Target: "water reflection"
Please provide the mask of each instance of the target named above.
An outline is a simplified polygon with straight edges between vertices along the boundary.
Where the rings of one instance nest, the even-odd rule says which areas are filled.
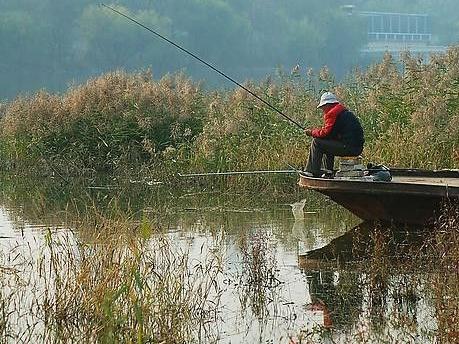
[[[432,301],[432,294],[427,286],[431,283],[431,273],[419,269],[419,260],[413,260],[411,254],[418,252],[424,243],[426,233],[420,232],[418,228],[403,228],[373,223],[363,223],[347,233],[333,240],[327,246],[299,255],[299,266],[307,278],[309,291],[312,301],[309,308],[322,310],[321,326],[325,328],[333,327],[333,331],[330,335],[338,341],[355,339],[356,334],[360,336],[359,341],[366,342],[413,342],[429,343],[434,339],[437,328],[435,317],[435,307]]]
[[[31,258],[30,249],[44,247],[47,231],[66,233],[73,238],[68,243],[84,245],[86,252],[101,250],[110,231],[100,226],[100,219],[129,216],[125,219],[135,223],[135,231],[125,231],[126,243],[137,238],[144,243],[142,249],[155,248],[159,239],[166,237],[183,257],[189,257],[189,272],[206,270],[203,263],[210,253],[218,259],[221,270],[213,281],[219,310],[215,325],[206,329],[213,333],[205,338],[212,342],[233,343],[366,342],[433,342],[446,319],[439,317],[439,294],[446,301],[455,289],[440,289],[436,282],[444,276],[444,271],[419,270],[419,259],[412,263],[412,255],[423,248],[425,235],[419,231],[406,228],[387,228],[381,224],[365,223],[356,226],[359,221],[344,210],[312,193],[289,199],[229,199],[223,195],[173,195],[169,190],[148,192],[143,189],[131,190],[131,195],[124,189],[91,189],[78,194],[73,190],[34,185],[26,187],[12,186],[3,189],[1,198],[3,219],[1,227],[2,257],[11,257],[22,249]],[[458,284],[453,274],[442,287]],[[9,259],[2,259],[1,266],[7,267]]]

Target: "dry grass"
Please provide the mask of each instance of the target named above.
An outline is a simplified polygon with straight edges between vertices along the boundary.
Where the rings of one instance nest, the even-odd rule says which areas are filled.
[[[187,251],[176,246],[165,236],[154,233],[147,221],[134,226],[123,221],[106,220],[95,228],[81,228],[72,234],[64,234],[49,230],[45,234],[44,243],[35,248],[28,248],[19,243],[8,251],[3,251],[0,275],[1,290],[0,311],[3,315],[0,325],[1,342],[29,343],[34,342],[66,343],[73,342],[124,343],[180,343],[196,341],[200,338],[211,338],[215,333],[210,325],[216,320],[220,295],[216,282],[221,271],[220,257],[210,254],[201,261],[191,261]],[[79,239],[84,234],[84,240]]]
[[[91,175],[101,172],[122,176],[151,175],[165,179],[178,172],[272,169],[285,169],[287,162],[298,167],[304,165],[310,143],[301,130],[261,104],[243,90],[222,90],[210,92],[181,75],[166,77],[158,81],[152,80],[148,72],[129,74],[119,71],[100,76],[82,85],[73,87],[61,96],[40,92],[29,97],[21,97],[1,107],[3,115],[0,125],[0,153],[3,166],[20,171],[60,172],[64,175]],[[304,74],[281,75],[279,79],[268,78],[263,81],[246,83],[250,88],[286,114],[307,127],[320,125],[322,116],[315,107],[318,96],[325,89],[335,91],[347,106],[358,114],[364,126],[366,138],[365,157],[367,161],[400,167],[455,168],[459,162],[459,81],[459,48],[452,48],[446,54],[435,56],[427,64],[405,54],[400,64],[388,55],[379,63],[364,71],[357,71],[339,85],[325,68],[316,75],[310,71]],[[263,180],[247,181],[247,178],[234,178],[224,183],[229,186],[249,188],[262,184]],[[286,180],[285,176],[278,176],[268,183],[274,185]]]
[[[62,96],[40,92],[30,97],[20,97],[9,104],[4,111],[1,126],[2,146],[5,160],[16,164],[16,168],[31,166],[48,170],[51,163],[66,174],[80,175],[85,172],[118,172],[131,167],[141,169],[143,165],[153,164],[168,147],[176,147],[191,140],[201,128],[202,91],[199,86],[181,75],[166,77],[157,82],[153,82],[149,73],[128,74],[118,71],[90,80],[86,84],[71,88]]]
[[[459,123],[458,103],[459,85],[457,81],[459,76],[457,66],[459,59],[459,49],[453,48],[445,54],[434,57],[426,64],[415,58],[408,55],[403,56],[401,65],[397,64],[389,55],[379,64],[360,74],[356,74],[353,89],[344,87],[340,90],[345,99],[356,107],[366,129],[367,145],[365,152],[368,158],[391,165],[428,168],[455,168],[459,162],[456,155],[459,145],[459,133],[457,124]]]
[[[229,215],[215,215],[223,209],[218,207],[204,218],[198,214],[188,222],[180,221],[180,227],[202,226],[214,229],[211,249],[198,245],[182,246],[163,233],[145,217],[151,215],[148,211],[142,220],[125,210],[113,198],[102,212],[90,204],[72,217],[76,230],[67,234],[54,229],[44,230],[43,240],[22,240],[12,247],[2,250],[0,258],[0,342],[63,342],[113,342],[148,343],[218,342],[222,322],[220,310],[225,307],[225,291],[239,298],[243,319],[254,317],[267,326],[277,326],[276,317],[286,313],[278,312],[285,300],[281,296],[285,281],[278,281],[283,263],[276,259],[278,245],[282,242],[263,227],[254,227],[254,219],[236,230],[242,235],[237,252],[240,256],[238,267],[228,273],[225,254],[235,252],[224,248],[231,240],[218,238],[222,231],[234,229]],[[400,245],[406,248],[393,257],[396,238],[382,227],[371,228],[371,246],[364,240],[362,255],[347,266],[337,264],[330,270],[320,268],[305,276],[304,288],[329,305],[333,326],[302,333],[303,343],[315,343],[326,340],[351,341],[362,343],[387,342],[412,343],[417,334],[422,334],[424,323],[417,320],[420,297],[426,300],[426,308],[435,313],[426,317],[434,320],[438,328],[428,327],[420,340],[454,343],[457,333],[458,295],[458,209],[453,207],[447,209],[421,245]],[[29,207],[20,208],[23,221],[34,223],[41,213],[30,215]],[[186,249],[191,246],[206,253],[198,260]],[[301,309],[292,319],[298,323],[305,320]],[[34,190],[35,204],[42,208],[40,195]],[[16,204],[9,202],[9,208],[16,208],[25,201],[20,198]],[[294,300],[301,305],[308,300]],[[159,209],[158,205],[149,203],[152,208]],[[266,219],[266,214],[260,212],[259,216]]]
[[[269,239],[269,235],[263,230],[254,230],[251,235],[242,237],[240,243],[240,249],[242,256],[242,272],[239,277],[240,301],[243,313],[248,310],[257,318],[261,320],[269,318],[269,312],[268,307],[274,301],[276,294],[276,289],[281,283],[277,278],[275,252]]]
[[[429,279],[432,294],[435,301],[436,316],[438,320],[438,333],[439,341],[443,343],[457,343],[459,340],[459,204],[449,204],[445,205],[444,213],[440,216],[435,225],[435,229],[427,243],[425,250],[430,253],[428,260],[432,269],[439,270],[443,273],[432,274]],[[420,257],[425,256],[425,252],[421,252]]]

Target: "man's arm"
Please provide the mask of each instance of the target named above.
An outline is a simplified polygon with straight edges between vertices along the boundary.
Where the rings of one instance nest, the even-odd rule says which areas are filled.
[[[330,112],[324,116],[324,123],[323,127],[314,129],[311,130],[311,136],[315,138],[325,138],[331,133],[336,121],[338,113]]]

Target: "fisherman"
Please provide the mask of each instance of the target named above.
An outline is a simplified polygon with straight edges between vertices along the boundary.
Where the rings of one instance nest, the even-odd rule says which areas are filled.
[[[304,174],[308,176],[317,177],[325,176],[321,170],[323,162],[325,166],[325,170],[333,171],[335,156],[357,156],[361,154],[363,150],[364,140],[363,129],[357,117],[340,103],[332,92],[324,92],[317,107],[323,111],[324,124],[321,128],[305,129],[304,131],[306,135],[313,137],[310,149],[308,161],[305,170]]]

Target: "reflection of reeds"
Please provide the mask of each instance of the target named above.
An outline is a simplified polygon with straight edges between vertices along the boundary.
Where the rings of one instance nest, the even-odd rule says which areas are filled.
[[[383,341],[404,341],[409,342],[420,335],[425,340],[449,343],[456,342],[451,334],[457,333],[458,295],[458,272],[457,267],[459,244],[457,232],[458,228],[457,223],[459,218],[457,208],[446,208],[444,213],[433,227],[425,231],[403,235],[399,229],[387,230],[379,226],[375,228],[372,237],[373,244],[369,251],[368,260],[363,264],[366,278],[364,286],[368,291],[368,298],[363,307],[368,307],[369,325],[370,330],[362,338],[363,343],[371,338]],[[419,322],[419,318],[431,316],[438,324]],[[414,241],[408,240],[409,236],[417,237]],[[434,314],[430,314],[430,304],[433,308]],[[423,236],[421,241],[418,236]],[[394,330],[388,331],[388,327]]]
[[[308,282],[312,299],[319,298],[324,301],[330,312],[333,324],[338,331],[331,333],[338,342],[347,338],[357,343],[382,342],[399,342],[403,343],[422,342],[456,343],[459,338],[458,316],[459,310],[459,205],[448,204],[436,222],[425,230],[400,226],[376,224],[368,224],[352,235],[345,235],[328,247],[314,252],[300,261],[309,278]],[[309,330],[302,333],[306,337],[314,335],[314,331]],[[332,280],[333,273],[336,279]]]
[[[434,230],[428,242],[429,251],[429,263],[434,271],[441,271],[442,273],[431,274],[430,283],[435,304],[436,315],[438,320],[438,335],[440,342],[451,343],[455,343],[459,342],[459,203],[445,205],[444,212],[438,219],[434,226]]]
[[[4,315],[0,324],[0,334],[12,340],[50,342],[82,342],[183,343],[215,334],[209,325],[216,320],[220,294],[216,281],[221,270],[219,257],[210,254],[192,265],[188,253],[174,246],[167,237],[157,234],[148,239],[144,236],[147,231],[129,225],[124,222],[108,221],[97,228],[99,232],[90,242],[79,242],[77,233],[71,235],[47,232],[41,247],[24,253],[19,245],[11,250],[3,259],[2,265],[9,266],[12,258],[16,259],[14,267],[18,272],[10,275],[4,268],[0,273],[0,281],[2,288],[0,311]],[[17,261],[16,253],[23,257],[22,261]]]
[[[281,283],[276,277],[276,262],[272,247],[269,244],[269,236],[263,231],[255,231],[249,238],[245,238],[241,244],[242,262],[242,269],[240,277],[241,292],[240,296],[243,309],[249,304],[251,312],[260,320],[266,319],[269,316],[268,305],[274,301],[275,293],[275,288]]]

